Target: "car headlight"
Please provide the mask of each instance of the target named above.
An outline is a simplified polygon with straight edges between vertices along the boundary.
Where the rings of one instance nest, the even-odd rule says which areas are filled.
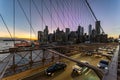
[[[49,76],[51,73],[48,73]]]
[[[108,67],[105,67],[105,69],[108,69]]]
[[[77,71],[80,73],[81,73],[81,71]]]
[[[100,67],[99,63],[98,65],[97,63],[97,67]]]

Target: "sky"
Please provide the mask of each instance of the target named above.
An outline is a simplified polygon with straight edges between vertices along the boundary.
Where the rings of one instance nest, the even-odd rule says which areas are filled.
[[[93,28],[95,27],[95,21],[89,10],[84,1],[84,0],[43,0],[35,0],[31,1],[31,10],[30,8],[30,0],[19,0],[15,0],[15,36],[17,38],[30,38],[30,29],[32,32],[31,34],[32,38],[37,38],[37,31],[43,31],[43,30],[47,24],[50,33],[53,32],[58,26],[62,31],[62,29],[65,30],[65,28],[69,28],[74,31],[77,30],[77,26],[80,25],[85,28],[85,32],[88,32],[88,25],[91,24],[92,24]],[[120,0],[88,0],[89,3],[95,14],[97,18],[97,19],[101,21],[101,25],[107,35],[117,38],[120,33],[120,14]],[[13,38],[13,2],[14,0],[0,0],[0,13],[4,19],[4,20],[7,25],[8,29],[9,29],[12,36]],[[10,37],[10,36],[0,16],[0,37]],[[22,6],[23,10],[21,9],[20,5]],[[31,17],[30,16],[30,9],[31,11]],[[31,21],[30,22],[30,17],[31,19]]]
[[[89,0],[89,2],[93,10],[98,18],[101,22],[101,24],[105,32],[109,34],[109,36],[119,37],[117,36],[120,35],[120,0]]]

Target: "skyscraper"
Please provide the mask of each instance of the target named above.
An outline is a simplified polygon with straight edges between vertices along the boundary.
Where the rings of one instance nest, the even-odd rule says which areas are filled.
[[[48,40],[48,32],[49,34],[48,26],[45,26],[44,33],[44,42],[47,42]]]
[[[84,27],[81,27],[81,35],[85,34],[84,33]]]
[[[95,42],[96,38],[95,39],[96,35],[95,37],[96,33],[96,30],[94,28],[92,31],[91,42]]]
[[[96,35],[100,35],[100,21],[96,21],[95,24]]]
[[[70,32],[70,28],[66,28],[66,34],[69,34]]]
[[[81,34],[81,26],[78,26],[77,33],[79,37]]]
[[[66,36],[66,41],[70,40],[69,39],[69,37],[68,37],[70,33],[70,28],[66,28],[65,34]]]
[[[38,31],[38,39],[39,43],[43,43],[44,37],[44,33],[42,31]]]
[[[92,34],[92,27],[91,23],[88,27],[89,30],[88,31],[89,36],[93,35]]]
[[[77,38],[76,36],[77,40],[77,44],[78,43],[80,42],[82,33],[81,32],[81,26],[79,25],[77,30],[76,33]]]
[[[96,30],[94,28],[92,31],[92,36],[95,36],[96,34]]]

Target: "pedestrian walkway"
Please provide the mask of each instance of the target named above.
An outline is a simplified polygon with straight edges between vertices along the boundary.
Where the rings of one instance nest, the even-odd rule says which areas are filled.
[[[109,70],[107,74],[106,73],[103,79],[104,80],[117,80],[117,70],[118,60],[119,46],[118,46],[115,52],[111,62],[109,66]]]

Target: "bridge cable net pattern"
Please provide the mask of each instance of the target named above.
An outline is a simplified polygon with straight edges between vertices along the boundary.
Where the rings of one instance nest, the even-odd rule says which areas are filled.
[[[13,54],[10,54],[1,61],[0,62],[0,80],[2,79],[9,65],[12,60]]]
[[[18,33],[18,26],[26,26],[21,28],[23,28],[22,32],[23,31],[25,31],[29,33],[30,39],[34,37],[33,34],[35,35],[35,38],[37,38],[36,35],[38,30],[43,30],[45,26],[46,25],[51,26],[51,30],[49,26],[49,29],[51,33],[56,29],[59,27],[61,30],[65,30],[65,28],[70,28],[72,30],[76,30],[78,25],[80,25],[84,27],[87,32],[87,26],[90,24],[94,25],[95,20],[94,20],[92,15],[91,14],[91,13],[86,5],[86,2],[83,0],[29,0],[25,2],[23,1],[25,0],[13,0],[13,4],[10,3],[11,6],[13,6],[13,13],[10,14],[14,14],[13,15],[13,36],[12,33],[11,26],[7,25],[8,20],[5,20],[7,19],[3,17],[6,16],[7,16],[0,11],[0,17],[3,22],[4,25],[7,30],[8,33],[11,39],[13,39],[15,41],[17,35],[23,35],[20,33]],[[30,52],[26,53],[24,52],[20,54],[19,53],[15,53],[15,56],[19,56],[21,58],[17,63],[15,62],[15,64],[19,63],[24,59],[28,60],[26,58],[26,55],[28,59],[28,56],[33,58],[33,57],[32,53],[33,53],[41,57],[41,53],[31,52],[29,53]],[[20,23],[18,23],[23,25],[18,25],[17,22],[20,22]],[[25,22],[21,23],[21,19]],[[19,60],[16,58],[15,58],[15,61]],[[33,63],[33,60],[31,60],[31,63]],[[8,11],[9,15],[10,13],[9,11]],[[29,63],[29,62],[30,61],[26,62]],[[22,17],[17,17],[20,16]],[[23,54],[25,55],[20,55]],[[34,58],[36,58],[35,56]],[[15,45],[15,42],[14,43]]]
[[[78,65],[82,65],[94,70],[96,74],[97,74],[100,79],[101,80],[102,80],[103,76],[104,76],[104,72],[101,70],[91,65],[83,63],[77,60],[71,58],[67,56],[65,56],[65,55],[53,50],[47,49],[48,51],[61,56],[65,58],[78,64]]]

